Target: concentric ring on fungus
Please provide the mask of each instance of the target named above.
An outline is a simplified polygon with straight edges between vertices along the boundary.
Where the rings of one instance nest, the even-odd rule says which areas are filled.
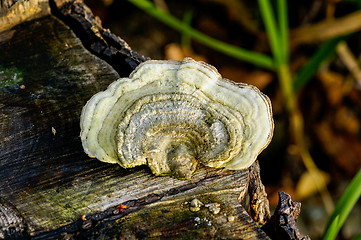
[[[105,91],[95,94],[84,107],[81,116],[81,138],[84,150],[90,157],[95,157],[103,162],[117,163],[126,168],[147,164],[155,175],[167,174],[180,178],[190,178],[199,163],[206,166],[236,170],[248,168],[256,159],[258,155],[269,143],[273,134],[273,121],[270,100],[255,87],[250,85],[234,83],[222,77],[214,67],[203,62],[198,62],[186,57],[182,62],[172,61],[150,60],[139,65],[132,73],[129,78],[122,78],[112,83]]]

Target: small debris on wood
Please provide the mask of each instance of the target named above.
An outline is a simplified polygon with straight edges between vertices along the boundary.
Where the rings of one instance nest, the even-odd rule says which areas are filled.
[[[193,199],[190,203],[190,208],[189,206],[190,211],[195,212],[201,211],[200,210],[202,206],[204,206],[213,214],[218,214],[220,211],[221,210],[220,205],[219,203],[209,203],[204,205],[201,201],[197,199]]]
[[[302,237],[296,225],[299,213],[300,213],[301,203],[292,201],[290,195],[284,192],[279,192],[279,202],[274,214],[266,224],[262,228],[271,239],[288,240],[307,240],[311,238],[308,236]]]
[[[233,216],[228,216],[227,218],[228,222],[234,222],[235,221],[235,217]]]
[[[200,224],[204,224],[208,226],[212,226],[212,222],[205,217],[201,219],[200,217],[195,217],[194,219],[195,223],[195,226],[202,225]]]
[[[206,204],[205,207],[207,207],[211,213],[216,214],[218,214],[220,211],[221,210],[220,205],[219,203],[208,203],[210,204]]]
[[[116,207],[117,209],[117,210],[121,211],[119,212],[124,212],[127,207],[126,205],[120,204]]]
[[[92,220],[90,219],[86,220],[85,220],[82,225],[82,228],[85,229],[90,229],[92,226]]]
[[[56,135],[56,130],[53,126],[51,129],[51,130],[54,136]]]
[[[193,199],[190,203],[190,211],[195,212],[199,211],[201,206],[203,206],[203,204],[200,200],[196,199]]]

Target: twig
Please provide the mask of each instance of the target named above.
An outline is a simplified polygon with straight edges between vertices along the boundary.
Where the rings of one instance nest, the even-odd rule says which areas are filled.
[[[337,18],[328,19],[312,25],[307,25],[290,31],[291,41],[291,46],[294,47],[299,44],[306,43],[311,43],[321,41],[323,41],[340,36],[352,33],[361,30],[361,10],[360,10],[343,17]]]
[[[355,57],[352,53],[348,46],[346,42],[343,41],[338,44],[336,49],[338,54],[345,65],[351,73],[360,86],[361,84],[361,70],[356,58]]]

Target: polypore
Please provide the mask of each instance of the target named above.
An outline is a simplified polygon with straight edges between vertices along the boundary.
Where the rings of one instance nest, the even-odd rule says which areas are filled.
[[[147,164],[155,175],[167,174],[180,178],[190,178],[192,174],[200,163],[208,167],[224,168],[236,170],[248,168],[256,159],[259,154],[269,143],[272,137],[274,127],[270,99],[253,86],[244,84],[237,84],[221,77],[217,70],[212,66],[203,62],[198,62],[186,57],[183,61],[171,61],[151,60],[141,64],[130,74],[129,78],[122,78],[112,83],[105,91],[95,94],[84,107],[81,116],[81,138],[84,150],[89,156],[110,163],[117,163],[126,168]]]

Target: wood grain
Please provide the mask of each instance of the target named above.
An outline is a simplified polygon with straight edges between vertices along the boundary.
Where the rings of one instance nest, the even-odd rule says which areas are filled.
[[[0,193],[1,201],[11,204],[12,210],[21,214],[24,227],[21,234],[36,239],[80,238],[95,239],[103,237],[130,238],[184,238],[188,236],[194,239],[214,238],[219,239],[268,239],[264,232],[258,227],[238,201],[239,196],[248,186],[249,171],[230,171],[208,168],[200,168],[191,180],[179,180],[167,177],[154,177],[147,168],[123,169],[117,165],[106,164],[94,159],[90,159],[83,151],[79,136],[79,115],[84,104],[94,93],[104,89],[119,76],[110,65],[87,51],[72,31],[59,20],[51,16],[47,16],[40,19],[18,25],[13,29],[0,33],[0,68],[7,73],[0,77]],[[217,214],[212,213],[204,206],[197,212],[189,211],[189,203],[194,197],[205,203],[220,203],[221,212]],[[119,204],[123,204],[126,208],[119,208]]]

